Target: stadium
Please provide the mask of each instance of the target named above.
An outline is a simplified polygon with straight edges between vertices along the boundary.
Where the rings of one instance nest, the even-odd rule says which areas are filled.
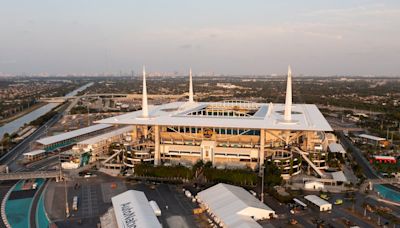
[[[113,156],[121,156],[123,166],[133,168],[136,163],[148,162],[157,165],[174,165],[178,164],[190,166],[201,160],[212,163],[216,168],[250,168],[254,170],[262,168],[265,162],[272,162],[280,168],[284,178],[300,173],[303,165],[319,176],[324,176],[323,170],[327,168],[326,164],[328,145],[332,142],[326,134],[333,130],[315,104],[292,104],[292,77],[290,66],[287,74],[286,98],[284,104],[274,103],[256,103],[243,101],[197,102],[194,99],[192,71],[189,75],[189,99],[185,102],[175,102],[159,105],[148,105],[146,78],[145,70],[143,68],[143,85],[142,110],[137,111],[101,120],[96,123],[123,126],[133,126],[133,130],[129,132],[130,143],[126,143],[120,155],[114,154]]]

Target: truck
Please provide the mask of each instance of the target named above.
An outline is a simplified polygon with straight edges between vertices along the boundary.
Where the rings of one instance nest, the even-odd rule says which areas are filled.
[[[74,196],[73,199],[72,209],[75,211],[79,210],[78,209],[78,196]]]
[[[155,215],[157,216],[161,216],[161,211],[157,203],[155,203],[157,202],[152,200],[150,201],[149,202],[149,203],[151,207],[152,208]]]

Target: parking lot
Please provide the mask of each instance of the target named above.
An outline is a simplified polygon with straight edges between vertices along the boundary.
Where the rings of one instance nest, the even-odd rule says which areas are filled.
[[[181,188],[174,185],[163,184],[143,183],[142,182],[138,183],[130,184],[130,189],[142,191],[146,194],[148,200],[152,200],[156,201],[160,208],[163,214],[159,218],[160,222],[162,223],[163,227],[182,227],[180,228],[198,227],[197,223],[195,222],[196,218],[193,214],[193,209],[197,207],[197,204],[192,202],[191,199],[187,198],[183,193]]]
[[[66,227],[70,228],[77,227],[96,227],[100,217],[112,206],[111,197],[130,189],[142,191],[146,194],[148,200],[152,200],[156,201],[162,211],[162,215],[158,218],[163,227],[179,227],[183,228],[190,227],[202,227],[202,219],[207,216],[199,216],[193,215],[193,211],[198,205],[192,202],[190,198],[187,198],[179,186],[160,183],[142,182],[131,181],[127,182],[121,178],[112,177],[98,172],[94,172],[94,176],[86,178],[82,177],[78,177],[65,183],[63,182],[56,183],[52,182],[47,189],[45,197],[46,210],[52,220],[60,227]],[[65,185],[68,191],[68,202],[70,210],[70,217],[65,221]],[[78,206],[78,210],[74,211],[72,208],[73,196],[78,196],[79,201]]]
[[[308,205],[307,209],[298,211],[294,214],[290,213],[290,209],[289,205],[279,203],[277,200],[270,196],[265,196],[265,203],[277,212],[278,217],[279,218],[260,222],[263,227],[267,227],[271,224],[276,227],[318,227],[318,223],[325,227],[346,228],[351,226],[368,227],[378,227],[371,221],[366,220],[349,211],[352,206],[351,202],[345,199],[343,205],[333,205],[331,212],[321,212],[315,207],[309,204],[304,198],[300,197],[299,198]],[[329,201],[334,203],[336,199],[344,199],[344,194],[332,194]],[[295,219],[297,222],[296,226],[289,224],[289,219]],[[355,210],[361,210],[357,206]]]

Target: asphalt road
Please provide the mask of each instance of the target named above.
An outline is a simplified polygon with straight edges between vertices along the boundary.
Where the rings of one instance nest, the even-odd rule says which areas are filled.
[[[353,145],[353,143],[342,133],[344,132],[339,131],[338,134],[340,141],[346,148],[348,150],[350,149],[351,152],[358,165],[360,165],[363,171],[363,172],[368,179],[379,179],[381,178],[376,172],[370,165],[366,158],[365,158],[360,150],[360,149]]]
[[[59,113],[54,116],[43,125],[40,127],[34,132],[13,148],[10,151],[0,158],[0,163],[9,166],[9,170],[10,172],[15,171],[19,171],[22,167],[16,162],[17,160],[23,153],[28,151],[30,147],[30,144],[41,137],[46,133],[47,129],[53,125],[64,115],[66,106],[64,103],[64,107],[61,107],[61,113]]]

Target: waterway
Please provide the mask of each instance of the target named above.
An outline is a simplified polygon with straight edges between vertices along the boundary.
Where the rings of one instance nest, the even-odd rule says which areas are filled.
[[[1,127],[0,128],[0,140],[2,139],[4,134],[7,133],[11,134],[18,131],[21,127],[47,113],[60,104],[58,103],[50,103],[37,109],[25,115],[6,124]],[[93,83],[89,83],[65,95],[65,97],[70,97],[74,96],[80,92],[93,85]]]

